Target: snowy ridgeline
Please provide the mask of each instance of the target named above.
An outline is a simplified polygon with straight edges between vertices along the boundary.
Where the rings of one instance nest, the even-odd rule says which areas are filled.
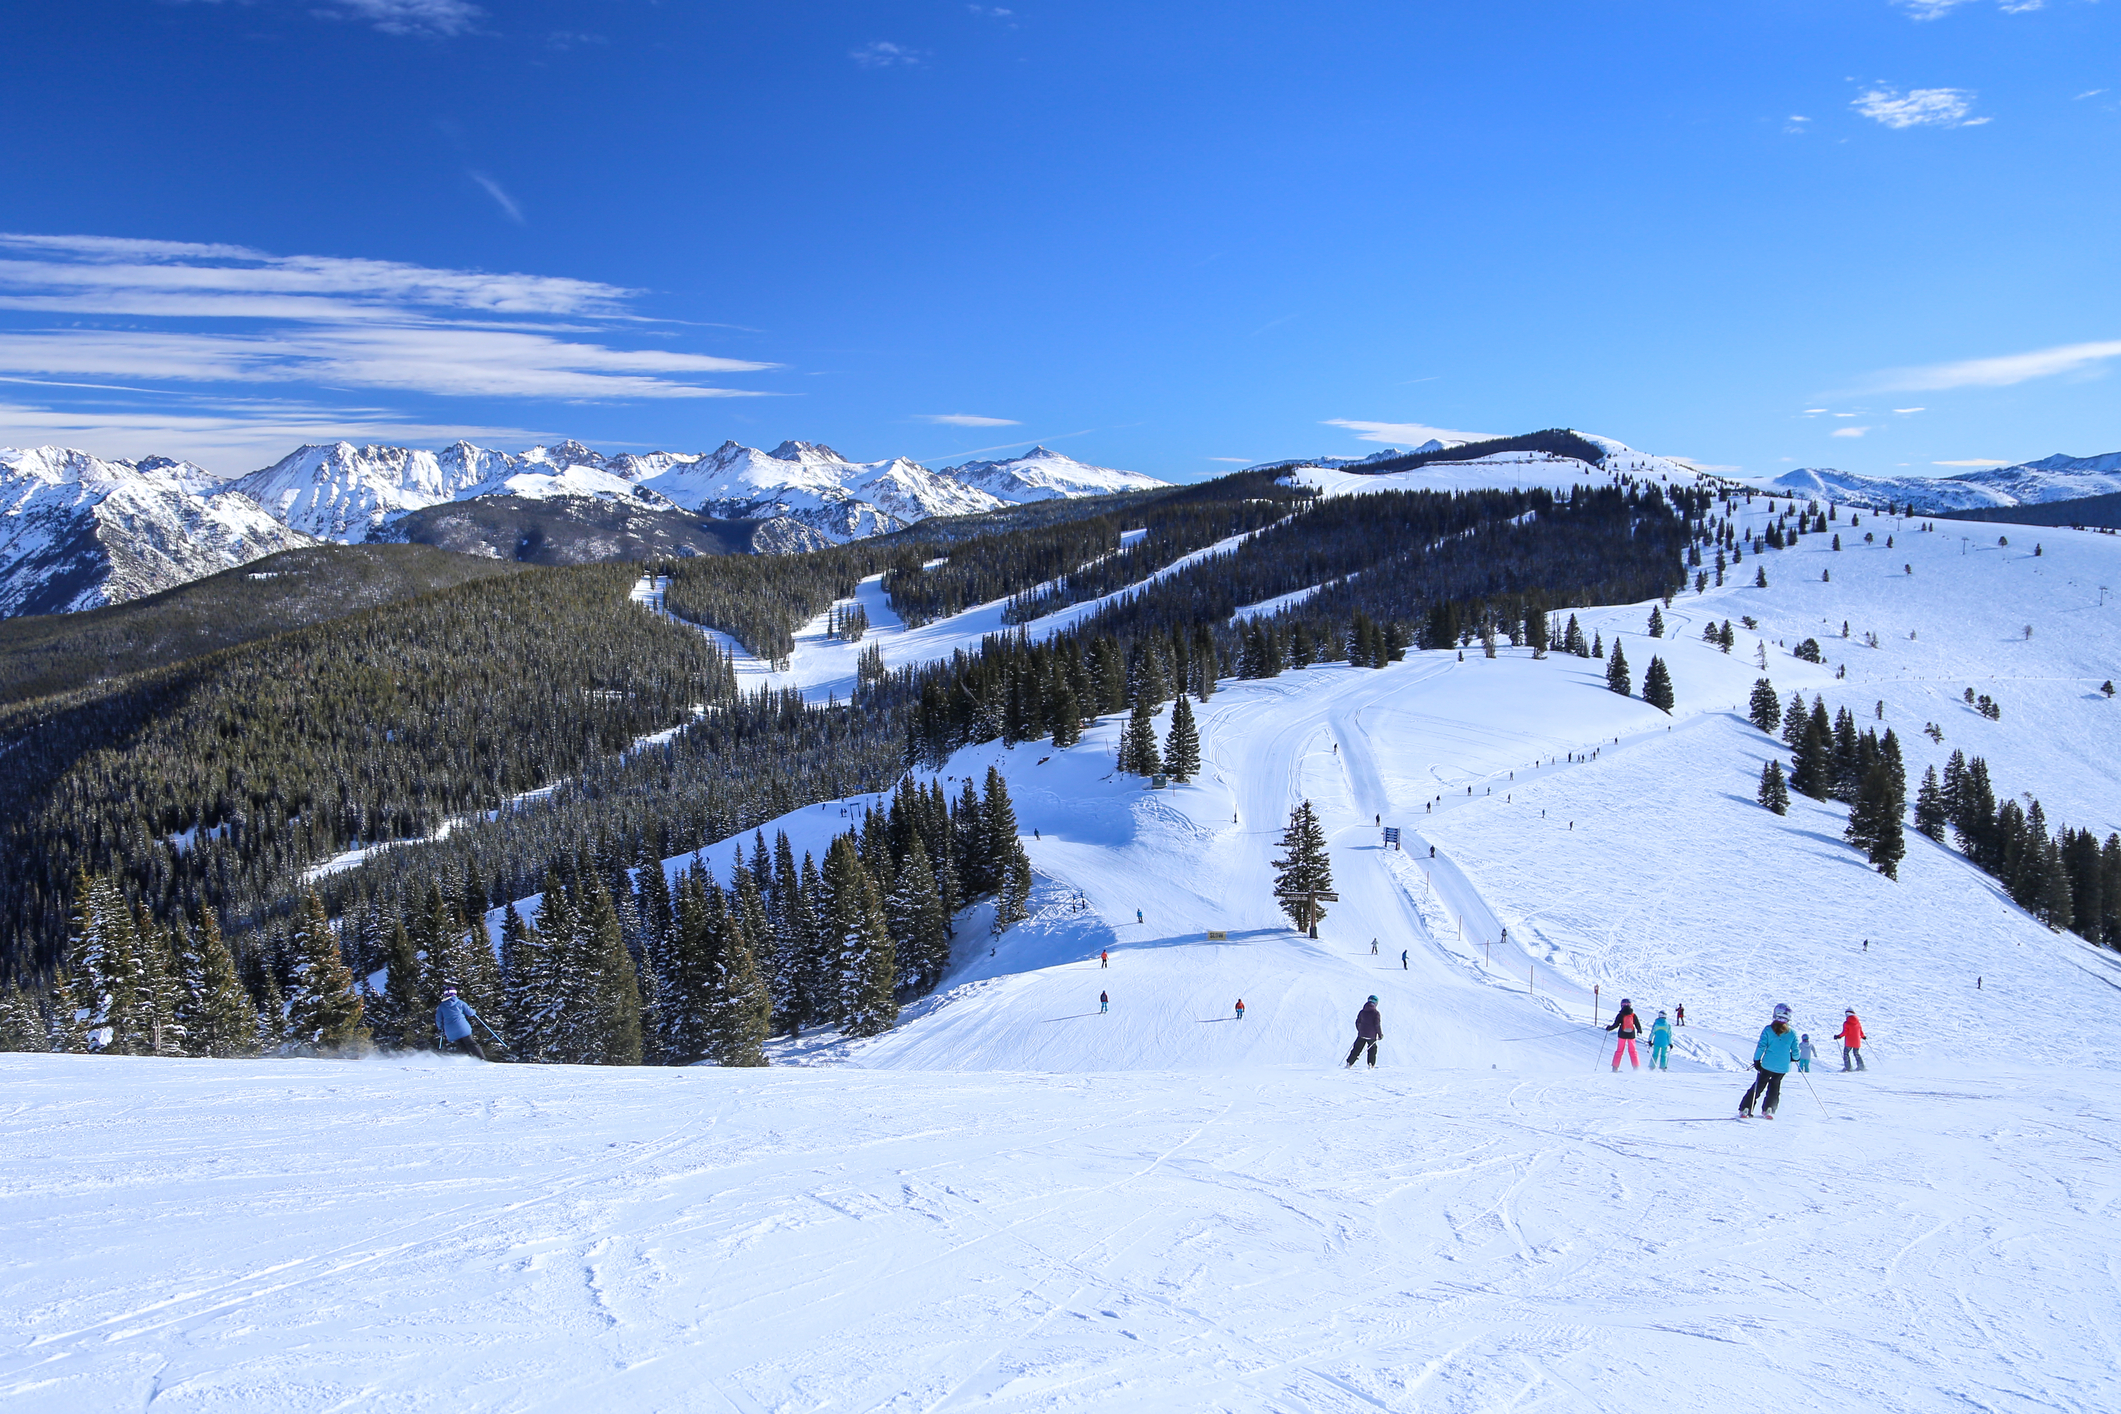
[[[852,1408],[1606,1409],[1650,1400],[1683,1408],[2111,1409],[2121,1402],[2106,1311],[2121,1247],[2104,1197],[2114,1165],[2121,959],[2038,925],[1958,855],[1913,834],[1896,883],[1842,842],[1845,807],[1802,801],[1779,817],[1752,802],[1771,742],[1741,716],[1763,651],[1773,682],[1897,731],[1913,777],[1957,747],[1988,760],[2000,793],[2034,792],[2056,824],[2121,829],[2121,732],[2100,686],[2119,660],[2121,538],[1983,526],[1987,544],[1842,517],[1845,552],[1819,537],[1735,569],[1724,588],[1679,596],[1650,641],[1647,604],[1577,612],[1584,631],[1671,667],[1674,715],[1609,692],[1593,659],[1418,652],[1384,670],[1322,666],[1225,687],[1199,710],[1205,770],[1162,793],[1112,773],[1113,718],[1072,749],[969,747],[941,768],[948,787],[1002,765],[1039,879],[1031,920],[990,941],[975,910],[942,989],[882,1038],[776,1043],[777,1071],[592,1070],[421,1062],[198,1062],[0,1057],[16,1107],[0,1145],[9,1193],[3,1391],[13,1407],[607,1407]],[[1871,1034],[1869,1073],[1792,1079],[1773,1128],[1731,1121],[1754,1036],[1777,1000],[1821,1043],[1853,1005]],[[1324,816],[1339,895],[1315,943],[1289,931],[1266,890],[1283,822],[1306,797]],[[1608,1072],[1602,1022],[1617,996],[1689,1014],[1669,1073]],[[1381,1071],[1340,1072],[1355,1007],[1374,991],[1386,1016]],[[782,820],[799,852],[853,823],[849,801]],[[905,656],[925,650],[871,609],[874,638]],[[801,644],[791,674],[832,680]],[[2001,704],[1993,720],[1962,701],[1968,686]],[[699,856],[727,879],[731,841]],[[1403,830],[1404,852],[1380,847],[1378,821]],[[1737,623],[1730,654],[1700,634]]]

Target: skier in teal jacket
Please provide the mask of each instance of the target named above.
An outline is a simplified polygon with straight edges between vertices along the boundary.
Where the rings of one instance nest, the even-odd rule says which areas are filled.
[[[1672,1040],[1672,1029],[1666,1013],[1660,1009],[1650,1031],[1651,1068],[1655,1070],[1668,1070],[1668,1055]]]
[[[1799,1038],[1792,1028],[1790,1008],[1785,1004],[1777,1003],[1771,1023],[1763,1030],[1757,1043],[1753,1063],[1755,1078],[1741,1100],[1739,1117],[1753,1118],[1756,1101],[1762,1118],[1773,1118],[1779,1105],[1779,1094],[1782,1080],[1794,1065],[1799,1053]]]

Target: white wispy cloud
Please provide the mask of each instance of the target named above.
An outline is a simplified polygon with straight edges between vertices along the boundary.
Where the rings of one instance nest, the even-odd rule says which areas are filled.
[[[401,35],[451,36],[472,31],[487,12],[466,0],[333,0],[329,4],[315,11],[318,15],[366,22],[382,33]]]
[[[1916,21],[1937,20],[1974,0],[1895,0]],[[2009,14],[2033,12],[2044,8],[2046,0],[1998,0],[1998,8]]]
[[[1996,387],[2009,386],[2043,377],[2097,370],[2103,363],[2121,356],[2121,339],[2064,345],[2022,353],[1884,371],[1873,379],[1870,386],[1877,391],[1931,391],[1970,387]]]
[[[926,57],[923,51],[891,42],[873,41],[850,52],[849,56],[861,67],[875,69],[920,65]]]
[[[2074,96],[2074,101],[2080,101],[2099,96],[2109,91],[2105,88],[2098,88],[2080,93]]]
[[[760,370],[772,365],[664,349],[626,350],[601,341],[614,323],[628,322],[631,291],[586,280],[436,269],[398,263],[331,257],[278,257],[238,247],[110,239],[0,234],[0,310],[180,321],[196,325],[237,319],[266,328],[87,328],[77,321],[0,330],[0,373],[181,382],[311,383],[457,395],[568,398],[705,398],[749,395],[695,381],[706,375]]]
[[[1452,444],[1490,439],[1498,434],[1461,431],[1416,423],[1385,422],[1342,419],[1326,419],[1323,424],[1353,431],[1360,440],[1383,443],[1414,445],[1433,439]]]
[[[1873,428],[1867,426],[1851,426],[1834,429],[1830,435],[1839,438],[1860,438]]]
[[[518,205],[496,180],[481,172],[471,170],[466,174],[497,203],[510,220],[519,225],[525,224],[525,219]]]
[[[1927,410],[1923,407],[1910,407],[1906,408],[1896,408],[1891,410],[1896,414],[1904,415],[1918,413]]]
[[[1952,88],[1913,89],[1904,94],[1889,86],[1880,85],[1864,91],[1850,105],[1860,114],[1894,130],[1922,126],[1954,127],[1977,126],[1991,121],[1986,117],[1971,117],[1974,91]]]
[[[995,427],[1020,425],[1019,420],[958,413],[948,414],[931,414],[915,415],[915,419],[929,424],[962,427]]]

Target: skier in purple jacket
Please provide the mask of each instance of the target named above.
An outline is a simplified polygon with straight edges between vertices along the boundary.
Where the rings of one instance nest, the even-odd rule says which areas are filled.
[[[1377,1046],[1382,1037],[1382,1024],[1377,995],[1372,994],[1357,1014],[1356,1021],[1357,1038],[1346,1059],[1345,1068],[1352,1068],[1363,1051],[1367,1046],[1369,1068],[1375,1068],[1377,1063]]]

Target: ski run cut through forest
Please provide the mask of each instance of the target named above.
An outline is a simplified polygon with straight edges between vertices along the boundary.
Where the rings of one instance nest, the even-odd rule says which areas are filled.
[[[375,612],[353,639],[448,618],[456,594],[529,622],[567,585],[565,634],[602,637],[584,705],[496,697],[506,721],[548,740],[386,818],[347,792],[290,811],[124,823],[102,777],[50,774],[113,823],[51,880],[17,880],[0,1155],[0,1400],[9,1410],[1683,1410],[2108,1411],[2121,1406],[2121,953],[2120,537],[1772,498],[1600,440],[1594,466],[1560,443],[1379,472],[1280,468],[1075,520],[744,563],[525,573]],[[215,751],[215,679],[158,685],[157,749]],[[239,686],[329,655],[287,634],[216,658]],[[482,1061],[434,1030],[445,985],[477,1012]],[[795,617],[774,621],[738,575],[760,575]],[[1762,1055],[1780,1084],[1738,1118]],[[396,690],[415,702],[430,671],[408,657]],[[664,674],[621,675],[636,638]]]

